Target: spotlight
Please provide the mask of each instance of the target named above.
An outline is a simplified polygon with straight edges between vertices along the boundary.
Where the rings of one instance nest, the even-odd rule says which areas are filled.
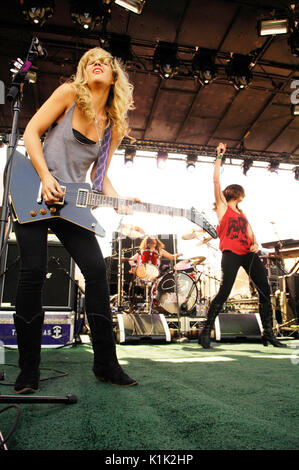
[[[179,62],[177,56],[178,48],[177,44],[165,42],[160,40],[155,50],[154,55],[153,61],[154,71],[159,73],[162,78],[167,79],[171,78],[178,73],[178,68]]]
[[[288,43],[291,50],[292,55],[299,57],[299,28],[298,25],[296,29],[295,27],[294,29],[290,36],[289,35]]]
[[[299,104],[296,104],[291,106],[291,111],[293,116],[298,116],[299,114]]]
[[[194,77],[196,77],[202,86],[206,85],[212,82],[216,78],[217,72],[217,68],[215,64],[216,55],[216,51],[214,51],[207,49],[198,49],[195,54],[192,61],[192,69]]]
[[[243,173],[246,177],[247,173],[252,166],[253,164],[253,160],[248,158],[249,159],[244,159],[242,166],[243,170]]]
[[[127,35],[117,34],[112,34],[109,40],[109,50],[112,56],[117,58],[119,60],[125,64],[126,63],[131,60],[132,60],[131,43],[131,37]]]
[[[21,11],[26,21],[28,21],[36,25],[41,26],[50,18],[53,16],[55,7],[54,0],[20,0],[20,5]]]
[[[195,167],[197,160],[197,156],[194,154],[189,154],[186,159],[186,165],[187,171],[192,173],[193,172],[195,171]]]
[[[90,31],[94,29],[96,25],[100,24],[104,18],[107,13],[102,4],[97,0],[86,0],[83,2],[80,0],[71,0],[70,9],[70,14],[72,21],[78,25],[82,29]]]
[[[162,169],[164,169],[166,165],[166,162],[168,157],[168,153],[165,151],[158,151],[157,156],[157,168]]]
[[[274,19],[263,19],[259,20],[257,25],[258,33],[261,36],[284,34],[288,33],[289,29],[289,20],[286,18],[280,19],[276,19],[272,18]]]
[[[226,71],[228,80],[232,82],[234,86],[237,90],[245,89],[250,83],[252,79],[252,73],[250,69],[253,65],[252,61],[252,57],[249,55],[236,54],[232,54],[231,58],[226,67]]]
[[[126,9],[138,14],[141,14],[142,10],[146,0],[115,0],[115,3],[125,8]]]
[[[133,161],[136,155],[136,149],[133,147],[127,147],[125,151],[124,162],[126,168],[131,168],[133,165]]]
[[[295,166],[293,170],[296,182],[297,181],[299,181],[299,166]]]
[[[272,173],[278,173],[279,166],[279,162],[278,162],[274,160],[272,162],[271,160],[268,167],[268,171]]]

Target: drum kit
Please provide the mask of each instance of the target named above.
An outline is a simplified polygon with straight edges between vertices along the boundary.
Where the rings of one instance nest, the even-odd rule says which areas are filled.
[[[196,304],[201,301],[201,273],[198,268],[207,259],[203,256],[197,256],[186,259],[170,261],[169,265],[161,265],[161,257],[157,250],[143,249],[135,248],[136,254],[130,258],[124,256],[126,249],[122,248],[122,237],[127,236],[134,240],[141,239],[145,236],[145,232],[139,227],[130,225],[123,225],[119,227],[118,248],[118,283],[117,304],[117,310],[129,313],[162,313],[166,315],[180,315],[190,316],[196,309]],[[123,267],[124,263],[129,263],[131,267],[129,272],[132,276],[128,294],[124,293],[124,271]],[[138,291],[140,295],[135,295]]]

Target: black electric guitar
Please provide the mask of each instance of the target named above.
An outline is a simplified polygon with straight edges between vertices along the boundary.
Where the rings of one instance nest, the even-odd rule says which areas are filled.
[[[189,209],[176,208],[149,203],[137,202],[130,200],[106,196],[92,190],[88,183],[66,183],[58,181],[66,194],[57,204],[49,206],[43,200],[41,194],[41,181],[30,160],[17,151],[13,155],[11,170],[10,199],[14,214],[19,223],[29,223],[55,217],[60,217],[85,228],[101,236],[105,236],[105,232],[95,217],[92,215],[91,210],[97,207],[109,207],[122,210],[126,208],[129,213],[136,211],[139,212],[146,212],[171,216],[178,216],[186,218],[193,222],[202,228],[214,238],[217,238],[217,233],[214,227],[206,220],[204,216],[193,208]]]

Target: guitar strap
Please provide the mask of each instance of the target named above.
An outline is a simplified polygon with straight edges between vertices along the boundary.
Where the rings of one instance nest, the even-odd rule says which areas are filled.
[[[112,130],[112,125],[111,123],[107,129],[106,127],[104,134],[99,151],[95,173],[92,189],[96,191],[101,192],[102,190],[104,179],[106,172],[107,165],[110,147],[111,142]]]

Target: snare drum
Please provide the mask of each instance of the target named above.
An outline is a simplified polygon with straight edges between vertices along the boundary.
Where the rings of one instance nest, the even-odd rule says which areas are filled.
[[[136,275],[141,279],[145,281],[151,281],[155,279],[159,276],[160,256],[158,252],[154,250],[142,250],[138,256],[137,260],[137,264]]]
[[[196,284],[192,277],[183,272],[177,272],[177,290],[176,287],[176,277],[173,272],[169,272],[155,281],[151,293],[154,306],[159,310],[173,314],[178,314],[178,304],[180,308],[183,303],[187,303],[185,312],[183,313],[188,314],[193,309],[197,301],[198,293],[198,289]],[[177,299],[177,292],[178,294],[178,302]]]

